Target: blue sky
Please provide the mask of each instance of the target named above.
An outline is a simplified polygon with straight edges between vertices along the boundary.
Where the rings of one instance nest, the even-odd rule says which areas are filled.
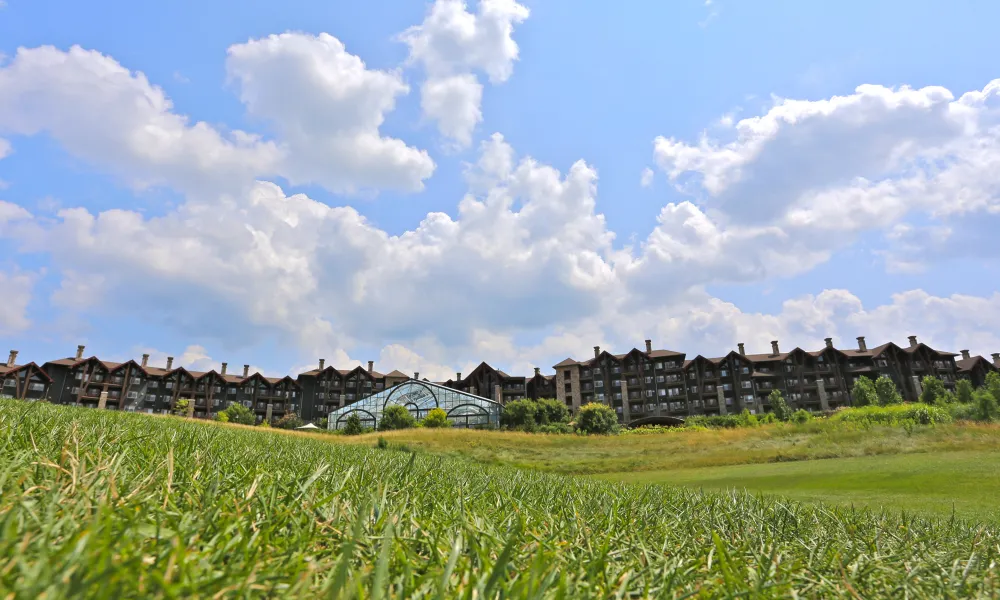
[[[0,274],[11,299],[0,313],[0,335],[33,361],[68,355],[79,342],[101,356],[174,355],[194,367],[241,360],[271,373],[294,371],[322,356],[335,363],[363,362],[443,376],[481,359],[515,371],[547,366],[599,344],[624,350],[651,336],[658,346],[716,355],[742,342],[814,345],[830,334],[846,347],[859,335],[902,341],[911,333],[951,350],[1000,351],[996,253],[988,239],[998,213],[996,90],[999,42],[992,30],[1000,8],[987,3],[895,2],[633,2],[623,6],[564,1],[410,2],[70,2],[9,0],[0,13],[0,135],[11,149],[0,153]],[[424,105],[433,82],[451,82],[467,93],[481,85],[481,101],[450,94],[436,115]],[[226,164],[211,162],[230,147],[234,130],[261,136]],[[368,164],[351,161],[371,139],[386,140]],[[466,137],[447,134],[446,118],[476,110],[482,118],[453,123]],[[176,116],[156,153],[144,136]],[[755,118],[762,145],[738,133]],[[773,204],[773,214],[752,224],[746,215]],[[488,158],[513,159],[512,167],[497,173]],[[224,142],[198,136],[197,121]],[[265,188],[281,196],[251,203]],[[984,99],[961,101],[962,94],[979,91]],[[206,213],[228,215],[218,223],[205,221]],[[467,193],[472,213],[459,211]],[[486,173],[481,186],[468,173]]]

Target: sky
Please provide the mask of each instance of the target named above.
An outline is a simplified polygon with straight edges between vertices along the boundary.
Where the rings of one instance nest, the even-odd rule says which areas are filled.
[[[744,341],[749,352],[821,346],[828,336],[841,348],[917,337],[950,352],[1000,353],[1000,125],[999,4],[986,2],[642,0],[626,3],[584,3],[567,0],[191,2],[6,0],[0,16],[0,338],[35,362],[73,355],[78,344],[107,361],[140,356],[206,370],[226,361],[276,375],[310,369],[321,359],[343,368],[373,360],[382,373],[395,369],[443,380],[482,361],[522,375],[601,348],[623,353],[651,338],[654,347],[718,357]]]

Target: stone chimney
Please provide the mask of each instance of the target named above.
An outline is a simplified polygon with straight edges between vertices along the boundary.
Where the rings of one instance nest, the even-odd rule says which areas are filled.
[[[11,350],[9,356],[7,363],[8,368],[9,367],[13,367],[15,363],[18,354],[18,350]]]
[[[739,343],[738,344],[738,350],[740,355],[745,355],[745,344],[741,342]]]
[[[1000,368],[1000,353],[994,353],[990,356],[992,356],[994,365]]]
[[[248,377],[249,375],[249,365],[244,365],[243,370],[243,377],[244,379]]]
[[[228,363],[224,362],[222,363],[221,364],[221,369],[220,374],[224,376],[227,372],[227,369]]]
[[[594,346],[594,357],[596,358],[599,356],[600,352],[600,346]]]
[[[534,367],[534,375],[536,376],[540,375],[540,368],[538,367]]]
[[[833,339],[829,337],[828,337],[824,339],[826,347],[831,349],[834,347],[833,344]]]
[[[867,351],[867,347],[865,342],[865,338],[864,336],[860,336],[858,337],[857,338],[858,346],[858,350],[861,352],[865,352]]]
[[[323,370],[325,365],[325,359],[321,358],[320,360],[319,358],[319,370]]]
[[[147,368],[148,362],[150,355],[148,354],[143,354],[142,356],[141,365],[143,368]]]
[[[772,355],[777,355],[780,353],[779,350],[779,342],[776,340],[771,342],[772,351]]]
[[[173,361],[173,357],[167,357],[166,370],[168,371],[172,369]]]
[[[419,372],[415,372],[414,375],[414,380],[420,381]]]
[[[373,368],[374,362],[372,361],[368,361],[367,364],[367,370],[370,374],[371,373],[373,372]]]
[[[652,345],[651,340],[647,339],[645,342],[646,352],[651,354],[652,350]]]
[[[917,340],[917,336],[913,335],[909,336],[908,335],[908,339],[910,347],[913,348],[917,346],[918,344]]]
[[[85,345],[78,345],[77,349],[76,358],[77,360],[81,360],[85,349]]]
[[[462,376],[461,372],[457,372],[456,375],[456,381],[461,381],[462,377]]]
[[[967,350],[961,350],[962,359],[967,360],[971,358],[970,351],[966,349]]]

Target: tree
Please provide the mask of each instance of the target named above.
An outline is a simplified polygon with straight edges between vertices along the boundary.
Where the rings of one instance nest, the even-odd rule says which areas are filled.
[[[442,408],[433,408],[423,420],[423,426],[427,428],[444,428],[449,427],[453,424],[447,419],[447,414]]]
[[[958,403],[967,404],[973,402],[973,388],[971,382],[961,378],[956,385],[956,394]]]
[[[273,425],[278,428],[290,430],[301,426],[305,423],[296,413],[287,413]]]
[[[239,403],[234,403],[219,413],[220,416],[225,414],[229,422],[245,425],[254,425],[256,422],[256,416],[250,409]]]
[[[416,426],[416,421],[410,412],[405,406],[399,405],[392,405],[387,407],[383,410],[382,417],[378,425],[379,431],[385,431],[412,428]]]
[[[616,412],[606,405],[598,403],[589,403],[581,407],[577,415],[576,424],[577,429],[585,433],[592,434],[608,435],[617,432],[619,428]]]
[[[1000,373],[992,372],[986,376],[984,388],[992,395],[996,402],[1000,403]]]
[[[975,412],[975,418],[979,421],[989,422],[996,419],[998,410],[998,403],[996,397],[987,389],[981,388],[974,393],[976,407]]]
[[[510,401],[505,406],[501,418],[501,423],[508,428],[530,431],[534,431],[538,422],[537,418],[538,408],[537,403],[529,399]]]
[[[356,411],[349,414],[344,423],[343,433],[346,435],[358,435],[364,432],[360,418]]]
[[[853,399],[853,406],[866,406],[879,404],[873,380],[867,377],[861,375],[854,383],[851,394]]]
[[[928,405],[936,404],[945,398],[947,391],[942,381],[936,377],[929,375],[922,377],[921,384],[922,389],[920,401]]]
[[[902,398],[895,384],[891,378],[886,376],[880,376],[875,383],[875,389],[879,404],[884,406],[902,403]]]
[[[535,402],[537,408],[536,417],[536,421],[539,425],[563,423],[569,421],[570,413],[565,403],[556,399],[544,398]]]
[[[782,421],[788,421],[791,415],[791,410],[784,398],[782,394],[779,390],[772,390],[768,397],[768,401],[774,414],[776,419]]]
[[[190,404],[190,400],[186,399],[180,399],[176,401],[173,410],[173,414],[180,416],[187,416],[189,411]]]

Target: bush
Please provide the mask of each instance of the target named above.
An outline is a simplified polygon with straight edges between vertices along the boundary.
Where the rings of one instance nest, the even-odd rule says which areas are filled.
[[[957,402],[964,404],[969,404],[973,402],[973,387],[970,381],[962,379],[957,382],[956,387],[956,396]]]
[[[430,411],[424,419],[422,423],[423,426],[429,428],[444,428],[449,427],[453,424],[447,419],[447,414],[442,408],[435,408]]]
[[[745,407],[742,412],[737,417],[739,427],[755,427],[759,425],[758,418],[747,409]]]
[[[902,398],[895,384],[892,379],[886,376],[880,376],[875,383],[875,389],[879,405],[886,406],[902,403]]]
[[[947,391],[942,381],[936,377],[929,375],[922,377],[921,384],[922,390],[920,398],[921,402],[930,405],[941,403],[945,403],[945,399]]]
[[[769,393],[768,400],[772,412],[777,420],[782,421],[788,421],[791,415],[791,410],[783,397],[782,393],[778,390],[774,390]]]
[[[538,433],[551,434],[570,434],[574,433],[573,427],[564,422],[556,422],[543,425],[538,428]]]
[[[379,438],[378,436],[377,442],[375,447],[378,449],[388,449],[389,445],[386,439],[380,436]]]
[[[878,399],[873,380],[867,377],[861,376],[854,383],[851,394],[853,400],[852,404],[856,407],[873,406],[878,405]]]
[[[501,418],[501,424],[507,428],[528,431],[534,431],[538,423],[538,419],[537,415],[539,408],[538,404],[532,400],[528,399],[510,401],[505,406]]]
[[[395,430],[412,428],[416,426],[416,421],[410,412],[406,407],[399,405],[392,405],[387,407],[383,410],[382,417],[378,425],[378,431],[384,431]]]
[[[996,402],[1000,403],[1000,373],[992,372],[986,376],[984,388],[992,395]]]
[[[619,429],[617,414],[611,408],[606,405],[598,403],[588,403],[580,408],[576,420],[576,426],[579,431],[590,434],[608,435],[613,433],[617,433]]]
[[[990,422],[996,419],[998,408],[997,398],[987,389],[978,389],[974,394],[976,410],[973,412],[975,420],[985,422]]]
[[[956,403],[948,406],[947,409],[953,420],[960,421],[974,421],[976,418],[978,407],[971,399],[968,403]]]
[[[804,424],[808,422],[812,419],[812,415],[809,411],[802,409],[798,409],[791,415],[790,420],[797,424]]]
[[[887,406],[868,406],[844,409],[837,412],[829,419],[834,422],[852,423],[867,426],[879,425],[898,426],[907,422],[931,425],[941,423],[947,423],[952,420],[949,411],[943,408],[935,406],[930,406],[920,403],[907,403]]]
[[[299,416],[294,413],[287,413],[274,424],[275,427],[288,430],[294,429],[303,425],[304,425],[304,421]]]
[[[255,414],[242,404],[237,403],[233,403],[224,410],[219,413],[220,416],[224,414],[229,422],[246,425],[253,425],[257,422]]]
[[[187,416],[189,411],[190,403],[191,401],[187,399],[179,399],[175,404],[172,413],[177,416]]]
[[[737,428],[743,426],[744,423],[740,415],[695,415],[686,419],[685,424],[692,426],[710,428]]]
[[[344,423],[344,426],[342,430],[344,435],[358,435],[364,432],[360,418],[356,412],[349,414]]]
[[[214,419],[216,421],[226,423],[224,422],[229,422],[229,416],[224,410],[215,414]]]
[[[259,427],[266,428],[271,428],[271,424],[265,419],[260,422]]]
[[[536,407],[536,423],[540,425],[564,423],[568,422],[570,418],[570,412],[565,403],[555,399],[547,399],[543,398],[535,401]]]

